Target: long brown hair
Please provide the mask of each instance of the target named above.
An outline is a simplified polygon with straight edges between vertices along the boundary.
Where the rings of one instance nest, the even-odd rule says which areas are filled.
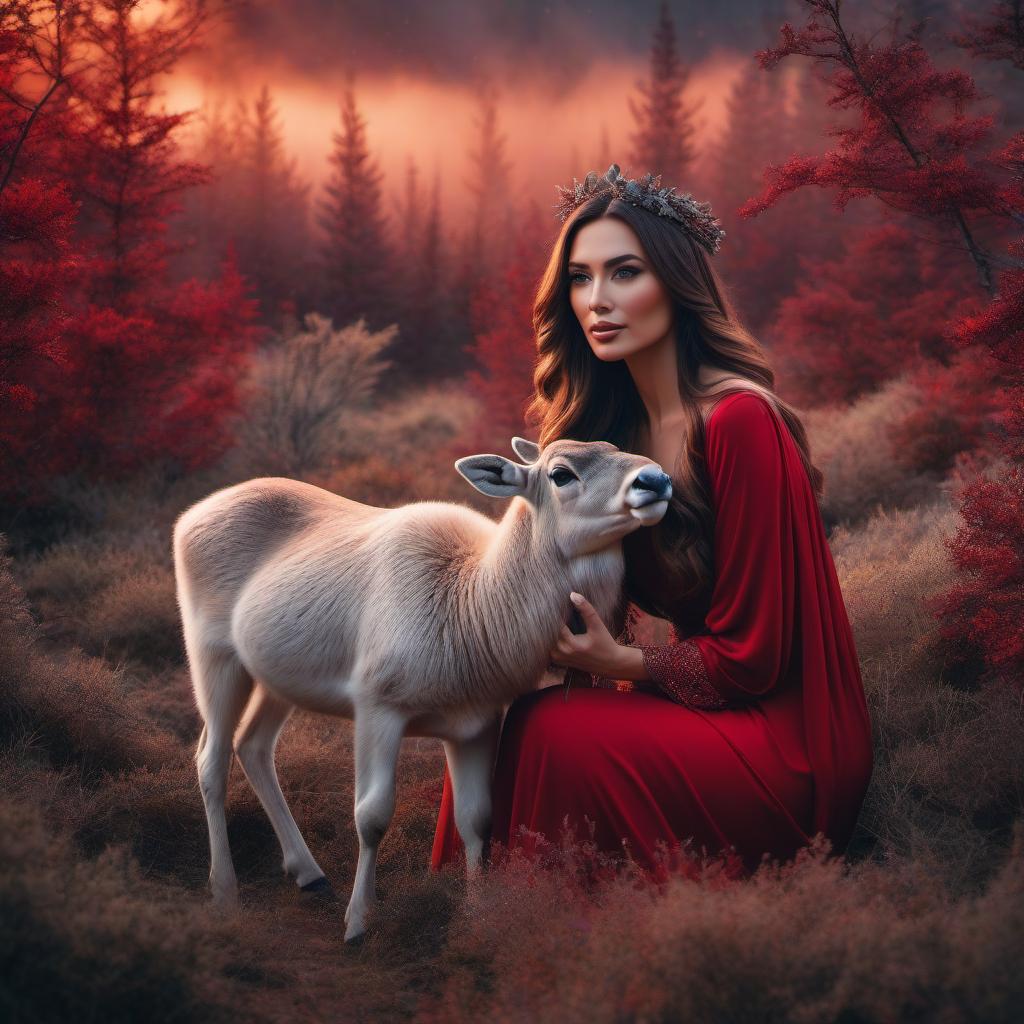
[[[636,232],[652,268],[673,301],[680,397],[687,412],[682,449],[677,465],[665,468],[672,476],[674,493],[665,517],[653,531],[639,531],[626,537],[627,595],[648,612],[670,617],[640,594],[628,571],[630,548],[637,534],[650,532],[655,557],[678,584],[677,594],[681,599],[706,591],[712,583],[714,518],[704,464],[705,422],[696,400],[749,388],[763,395],[777,410],[796,442],[817,499],[823,494],[823,474],[812,464],[805,428],[794,410],[773,392],[775,375],[761,346],[739,319],[723,285],[702,248],[676,223],[603,192],[578,208],[564,223],[534,299],[533,324],[539,353],[534,372],[535,393],[527,411],[527,419],[538,426],[541,447],[554,439],[607,440],[626,451],[642,451],[651,424],[625,361],[604,362],[594,356],[570,302],[567,264],[576,233],[586,224],[605,216],[618,217]],[[745,381],[702,386],[697,377],[701,364]]]

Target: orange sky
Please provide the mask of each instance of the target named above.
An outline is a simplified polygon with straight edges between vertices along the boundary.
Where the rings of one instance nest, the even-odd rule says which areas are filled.
[[[638,173],[626,163],[625,153],[632,122],[627,99],[636,95],[636,81],[646,74],[646,57],[627,65],[620,58],[608,66],[597,65],[570,90],[554,98],[538,86],[532,93],[519,84],[499,93],[500,127],[507,140],[506,152],[513,165],[513,184],[542,204],[556,202],[555,183],[569,184],[573,173],[580,177],[589,169],[607,170],[595,164],[604,124],[616,159],[627,173]],[[357,104],[366,122],[369,145],[383,172],[385,192],[402,190],[410,154],[418,163],[421,183],[430,183],[436,166],[442,174],[442,203],[451,213],[465,206],[459,195],[466,170],[465,155],[473,143],[475,98],[464,85],[445,85],[392,74],[374,78],[364,75],[356,79]],[[298,159],[300,171],[315,187],[323,182],[332,133],[339,127],[339,98],[330,87],[288,75],[287,69],[269,67],[246,83],[234,81],[228,90],[213,74],[205,76],[199,63],[170,80],[166,98],[169,109],[192,109],[222,101],[228,110],[242,93],[253,97],[265,80],[279,109],[288,149]],[[692,67],[687,96],[705,98],[697,119],[701,149],[718,130],[729,86],[750,56],[720,48]],[[569,166],[574,146],[580,161],[578,168]],[[765,74],[786,74],[782,68]]]

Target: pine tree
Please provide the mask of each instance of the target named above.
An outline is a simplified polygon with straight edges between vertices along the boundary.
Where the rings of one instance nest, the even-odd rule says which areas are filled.
[[[410,242],[401,277],[402,314],[400,335],[392,345],[393,367],[389,378],[398,385],[418,385],[428,380],[451,376],[462,371],[467,360],[453,331],[451,314],[452,294],[450,259],[445,247],[440,198],[440,171],[436,169],[428,206],[418,214],[419,230]]]
[[[279,117],[268,88],[265,84],[252,106],[243,108],[238,144],[239,166],[239,191],[231,205],[235,213],[235,235],[240,269],[252,283],[253,293],[259,300],[264,322],[280,328],[281,317],[291,314],[302,301],[310,274],[309,257],[310,241],[307,222],[307,186],[299,180],[295,159],[286,157]]]
[[[366,124],[356,105],[354,75],[347,75],[341,106],[341,130],[333,135],[334,148],[329,160],[333,170],[320,205],[319,221],[325,236],[321,251],[322,269],[322,291],[321,308],[340,329],[363,316],[372,330],[396,321],[392,291],[393,255],[387,236],[387,221],[381,205],[381,173],[369,153],[366,136]]]
[[[779,210],[786,227],[779,226],[778,231],[788,237],[800,264],[813,268],[821,260],[834,257],[857,222],[877,223],[879,217],[871,214],[868,203],[837,210],[826,190],[807,188],[788,194]],[[837,109],[829,102],[832,92],[828,78],[817,64],[805,63],[789,70],[796,72],[786,136],[792,143],[793,151],[815,155],[821,153],[836,130],[846,130],[856,123],[856,112]],[[757,186],[748,196],[748,200],[757,195],[764,183],[766,173],[762,168]],[[768,168],[785,161],[785,156],[779,156]],[[761,73],[771,75],[778,73],[765,69]],[[738,212],[743,217],[744,206]]]
[[[83,199],[81,227],[90,235],[103,259],[93,267],[89,297],[92,301],[116,305],[161,276],[172,245],[166,235],[166,217],[176,209],[175,196],[210,179],[207,167],[181,157],[176,137],[191,115],[157,111],[152,102],[155,81],[193,49],[206,13],[200,3],[184,4],[143,27],[138,16],[139,0],[98,0],[88,9],[86,36],[100,55],[78,91],[84,101],[80,129],[69,142],[68,169],[75,194]]]
[[[89,255],[64,299],[73,311],[65,330],[67,361],[60,374],[51,374],[40,388],[41,399],[23,427],[61,460],[53,471],[99,478],[131,472],[159,461],[183,468],[197,467],[220,455],[231,441],[227,423],[234,410],[237,369],[255,341],[250,325],[254,312],[235,267],[228,265],[219,279],[207,283],[171,281],[168,270],[167,218],[176,211],[179,194],[208,178],[208,168],[182,158],[176,135],[188,116],[156,111],[157,83],[193,46],[206,15],[202,4],[183,5],[154,17],[140,18],[136,0],[97,0],[88,7],[83,29],[93,61],[76,85],[75,121],[66,121],[64,177],[81,210],[76,241]]]
[[[636,131],[631,138],[632,177],[648,173],[662,176],[662,186],[681,185],[687,181],[696,154],[694,141],[695,127],[693,120],[702,102],[689,106],[683,101],[691,70],[682,64],[677,52],[675,28],[666,0],[662,0],[652,46],[649,80],[637,84],[641,95],[640,103],[630,97],[629,106],[636,125]]]
[[[466,297],[473,293],[481,279],[506,260],[514,233],[514,216],[511,200],[511,165],[505,155],[507,142],[498,125],[497,91],[490,82],[484,81],[478,89],[478,110],[475,119],[476,141],[469,153],[470,173],[464,183],[472,197],[472,205],[461,253],[460,290]]]
[[[232,114],[228,115],[223,102],[205,103],[198,111],[186,137],[183,132],[182,149],[193,159],[201,158],[210,167],[210,180],[181,194],[180,211],[170,225],[169,234],[176,244],[169,256],[172,273],[181,278],[196,276],[206,279],[213,277],[225,256],[227,245],[235,240],[238,223],[238,198],[242,192],[242,175],[239,149],[244,109],[237,104]]]
[[[403,258],[410,264],[415,258],[422,242],[423,222],[422,200],[419,179],[419,170],[414,157],[409,154],[407,166],[404,192],[400,206],[402,228],[398,235],[398,240]]]
[[[48,120],[68,83],[70,72],[64,54],[34,46],[29,30],[28,5],[10,4],[0,19],[0,158],[0,465],[0,499],[16,494],[35,502],[40,484],[53,469],[51,453],[40,445],[38,436],[24,428],[41,400],[41,386],[49,376],[64,374],[67,361],[66,327],[69,316],[63,294],[78,272],[78,254],[71,240],[76,208],[64,186],[33,174],[33,160],[48,143]],[[62,5],[57,5],[46,28],[50,38],[66,38],[71,30]],[[44,89],[23,93],[19,79],[28,70],[47,75]]]
[[[727,99],[724,131],[712,151],[707,195],[728,236],[721,255],[722,266],[732,286],[736,303],[746,322],[758,331],[767,321],[781,297],[792,291],[798,271],[799,238],[785,232],[786,214],[775,213],[770,221],[739,223],[738,209],[758,189],[760,168],[784,156],[792,144],[792,133],[782,81],[766,74],[752,61],[734,82]]]

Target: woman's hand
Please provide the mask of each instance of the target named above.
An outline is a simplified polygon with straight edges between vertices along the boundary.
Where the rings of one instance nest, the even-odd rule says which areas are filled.
[[[620,678],[617,674],[622,668],[622,656],[624,648],[616,642],[593,606],[580,594],[572,591],[570,598],[580,614],[586,629],[586,633],[574,634],[566,624],[562,625],[557,643],[550,653],[551,661],[560,665],[579,669],[593,674],[610,678]]]

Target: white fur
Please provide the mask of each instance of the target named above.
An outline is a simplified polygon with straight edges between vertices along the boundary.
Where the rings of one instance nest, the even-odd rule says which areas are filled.
[[[346,941],[362,934],[373,899],[376,852],[394,811],[396,762],[404,734],[442,738],[453,784],[456,823],[465,846],[470,876],[477,872],[490,822],[490,781],[503,707],[540,681],[561,625],[570,615],[569,591],[583,592],[607,624],[617,621],[623,570],[621,538],[634,529],[660,521],[668,504],[634,484],[640,470],[661,471],[652,461],[602,442],[555,441],[543,449],[517,437],[512,444],[526,465],[489,454],[458,460],[457,469],[481,492],[513,499],[498,523],[462,504],[424,501],[391,509],[364,505],[296,480],[263,477],[220,490],[187,509],[174,524],[174,556],[178,600],[197,705],[205,724],[195,758],[209,826],[212,893],[219,904],[234,905],[238,887],[228,846],[224,804],[232,751],[236,753],[280,840],[285,870],[302,886],[323,877],[281,794],[274,764],[274,748],[287,717],[295,706],[355,720],[355,819],[360,847],[355,882],[346,913]],[[579,478],[558,488],[548,474],[561,465]]]

